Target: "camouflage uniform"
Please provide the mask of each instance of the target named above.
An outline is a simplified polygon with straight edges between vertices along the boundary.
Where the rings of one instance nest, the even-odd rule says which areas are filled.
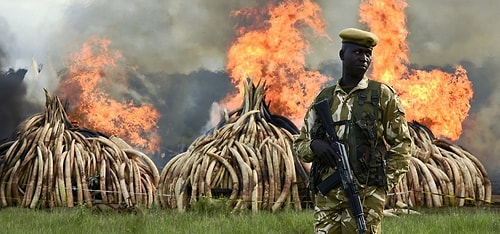
[[[389,86],[382,84],[381,88],[378,119],[375,124],[377,136],[383,137],[388,146],[390,156],[387,158],[386,186],[368,186],[357,181],[361,201],[363,204],[368,233],[381,233],[381,221],[386,198],[386,193],[396,185],[408,169],[408,163],[411,156],[411,146],[412,142],[410,137],[404,110],[396,94]],[[314,214],[315,219],[314,228],[316,233],[356,233],[356,223],[352,216],[351,209],[342,189],[340,187],[330,191],[327,196],[317,195]],[[337,85],[333,91],[333,98],[331,102],[332,117],[334,121],[348,120],[352,118],[353,101],[358,92],[368,87],[369,78],[365,77],[348,94]],[[313,162],[315,155],[310,147],[311,139],[311,131],[317,121],[316,113],[311,105],[305,116],[304,121],[300,134],[294,142],[294,149],[303,162]],[[338,125],[335,130],[340,140],[347,139],[350,130],[343,125]],[[323,180],[335,170],[329,167],[320,174]],[[351,155],[347,155],[351,161]]]

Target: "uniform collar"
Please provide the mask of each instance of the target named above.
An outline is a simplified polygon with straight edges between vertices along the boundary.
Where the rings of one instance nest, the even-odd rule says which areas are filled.
[[[351,93],[357,90],[365,89],[369,86],[368,85],[369,80],[367,76],[364,76],[359,82],[350,92]],[[343,91],[339,84],[340,83],[340,79],[339,79],[335,88],[334,92],[343,92],[345,93],[344,89]]]

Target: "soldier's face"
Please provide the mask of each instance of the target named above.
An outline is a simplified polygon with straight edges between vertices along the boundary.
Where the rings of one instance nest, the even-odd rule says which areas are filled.
[[[372,61],[372,53],[373,49],[362,46],[357,44],[345,43],[342,47],[340,54],[341,59],[343,62],[343,67],[346,72],[365,73],[369,67]]]

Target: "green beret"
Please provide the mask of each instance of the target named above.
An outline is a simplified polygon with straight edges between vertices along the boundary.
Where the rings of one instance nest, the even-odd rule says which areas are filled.
[[[373,47],[377,45],[379,39],[378,38],[375,34],[370,32],[354,28],[347,28],[340,31],[339,35],[342,40],[342,43],[353,43],[361,45],[367,47]]]

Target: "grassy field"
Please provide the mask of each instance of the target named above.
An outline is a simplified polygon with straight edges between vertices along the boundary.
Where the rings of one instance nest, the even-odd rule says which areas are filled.
[[[201,205],[187,212],[181,213],[175,210],[157,209],[137,210],[122,212],[91,209],[86,207],[66,208],[59,208],[51,210],[36,210],[16,208],[0,209],[0,233],[108,233],[225,233],[237,234],[242,233],[281,233],[285,234],[302,233],[313,233],[312,226],[312,210],[308,209],[299,212],[286,210],[276,213],[263,212],[255,213],[246,212],[235,214],[224,208],[212,206]],[[443,233],[497,233],[500,229],[500,209],[496,207],[457,207],[420,210],[420,215],[410,214],[402,214],[396,217],[386,217],[383,221],[383,233],[430,233],[434,234]]]

